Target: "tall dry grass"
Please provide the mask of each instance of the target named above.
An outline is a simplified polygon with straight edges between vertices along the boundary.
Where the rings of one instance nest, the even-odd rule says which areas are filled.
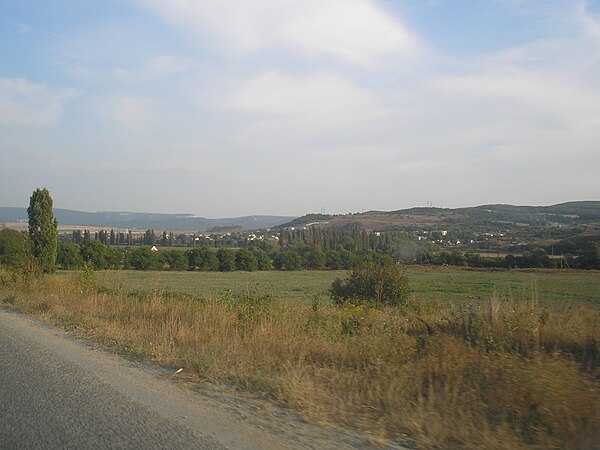
[[[524,303],[498,297],[476,305],[454,305],[413,299],[406,308],[377,310],[351,305],[342,309],[321,305],[317,300],[308,306],[277,300],[257,286],[241,296],[224,295],[212,299],[162,293],[130,294],[97,288],[90,273],[70,279],[0,277],[0,302],[78,332],[140,358],[184,368],[200,377],[261,392],[314,420],[339,422],[376,436],[399,439],[408,434],[417,448],[597,448],[600,425],[599,383],[600,351],[600,310],[592,305],[544,304],[536,299]]]

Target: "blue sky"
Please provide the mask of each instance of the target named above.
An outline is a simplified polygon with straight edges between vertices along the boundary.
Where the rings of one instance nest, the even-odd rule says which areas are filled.
[[[600,0],[257,0],[102,0],[0,0],[0,206],[26,206],[34,188],[48,186],[57,207],[94,211],[118,210],[199,214],[208,217],[266,214],[344,213],[373,209],[389,210],[422,205],[453,207],[490,203],[549,204],[572,200],[598,199],[600,185]]]

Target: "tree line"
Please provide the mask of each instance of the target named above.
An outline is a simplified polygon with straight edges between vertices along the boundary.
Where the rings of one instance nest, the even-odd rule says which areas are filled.
[[[127,246],[138,246],[143,245],[169,247],[194,247],[203,246],[224,247],[238,247],[242,246],[246,239],[244,237],[232,235],[219,235],[215,233],[207,237],[205,234],[187,233],[182,233],[176,234],[175,232],[163,230],[161,234],[152,229],[147,230],[142,234],[133,233],[129,230],[125,232],[113,229],[109,230],[101,230],[93,233],[86,229],[84,230],[73,230],[70,236],[61,236],[61,241],[79,244],[93,240],[97,240],[106,245]]]
[[[196,246],[187,250],[165,248],[175,245],[176,236],[164,230],[159,238],[153,230],[147,230],[141,238],[141,245],[134,247],[132,234],[101,231],[92,237],[90,231],[73,231],[73,242],[58,242],[57,222],[52,213],[52,200],[46,188],[33,191],[28,209],[29,228],[27,233],[6,229],[0,229],[0,264],[33,269],[48,273],[54,271],[56,267],[67,269],[79,268],[86,264],[99,269],[231,271],[278,270],[351,270],[365,263],[374,263],[381,266],[399,263],[461,266],[491,268],[547,268],[564,267],[586,269],[600,269],[600,240],[592,238],[579,241],[564,241],[556,247],[577,252],[575,256],[559,259],[551,258],[542,247],[520,254],[494,258],[484,257],[475,252],[443,251],[432,242],[420,242],[404,231],[370,232],[356,228],[336,229],[311,226],[300,229],[282,228],[277,239],[261,239],[251,240],[240,235],[226,235],[211,245]],[[152,246],[157,243],[163,247],[160,251],[153,251]]]
[[[154,252],[150,246],[124,247],[104,245],[98,239],[80,243],[58,243],[55,262],[57,267],[63,269],[76,269],[88,264],[98,270],[109,269],[206,271],[323,270],[350,270],[368,262],[385,265],[401,262],[415,264],[441,265],[484,268],[555,268],[600,269],[600,243],[596,242],[585,252],[578,256],[556,259],[551,258],[542,248],[518,255],[510,255],[496,258],[484,257],[476,253],[455,251],[420,251],[418,255],[413,254],[411,260],[399,260],[393,255],[372,250],[352,251],[342,248],[324,251],[300,241],[283,246],[271,241],[250,242],[240,249],[200,247],[185,250],[165,248]],[[0,264],[21,267],[29,266],[34,256],[31,250],[32,245],[28,234],[8,229],[0,229]]]
[[[282,247],[262,243],[252,244],[240,249],[200,247],[187,250],[177,249],[163,249],[156,251],[149,246],[127,247],[113,247],[91,239],[80,244],[60,243],[58,247],[57,260],[58,267],[65,269],[81,268],[86,263],[97,269],[170,270],[211,271],[220,271],[224,272],[237,270],[250,271],[282,270],[287,271],[298,270],[351,269],[365,262],[374,262],[381,265],[393,264],[393,258],[389,255],[370,251],[355,253],[342,249],[325,252],[305,244],[295,244]]]

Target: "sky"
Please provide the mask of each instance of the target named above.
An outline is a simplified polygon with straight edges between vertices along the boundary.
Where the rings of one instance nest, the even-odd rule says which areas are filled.
[[[576,200],[599,200],[600,186],[600,0],[101,0],[0,0],[0,206],[27,206],[33,189],[47,186],[57,207],[87,211],[128,211],[195,214],[206,217],[229,217],[258,214],[299,216],[311,212],[342,213],[424,206],[462,207],[486,204],[547,205]]]

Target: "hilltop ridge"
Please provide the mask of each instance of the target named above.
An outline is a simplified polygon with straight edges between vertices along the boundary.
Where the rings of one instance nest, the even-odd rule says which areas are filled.
[[[295,227],[318,223],[324,226],[341,227],[358,227],[362,229],[382,231],[392,229],[417,227],[448,226],[477,229],[495,224],[522,226],[548,224],[583,224],[600,220],[600,201],[574,201],[547,206],[517,206],[506,204],[493,204],[471,207],[453,208],[415,207],[391,211],[380,211],[374,210],[361,213],[337,214],[308,214],[282,225],[282,227]]]
[[[293,217],[287,216],[258,215],[227,218],[211,219],[188,214],[139,213],[135,212],[85,212],[65,209],[55,208],[54,215],[58,220],[60,225],[99,227],[113,228],[151,229],[178,231],[204,231],[217,227],[240,227],[247,230],[253,230],[273,227],[289,221]],[[0,221],[9,222],[27,221],[27,208],[0,207]]]

